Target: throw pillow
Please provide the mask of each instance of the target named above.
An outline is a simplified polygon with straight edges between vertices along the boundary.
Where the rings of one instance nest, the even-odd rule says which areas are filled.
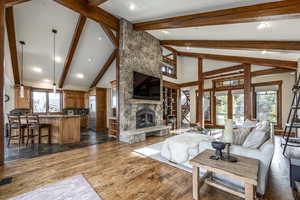
[[[252,130],[245,140],[242,146],[247,148],[251,148],[255,149],[259,148],[262,144],[264,144],[269,137],[269,131],[266,132],[262,130],[264,129],[254,128],[256,129]]]
[[[234,129],[233,132],[233,140],[232,144],[238,145],[242,145],[249,134],[250,132],[250,128],[237,128],[239,129]]]

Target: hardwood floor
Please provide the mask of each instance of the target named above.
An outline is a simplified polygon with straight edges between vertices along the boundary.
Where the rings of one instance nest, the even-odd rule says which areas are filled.
[[[161,141],[163,137],[149,137],[146,142],[131,145],[120,143],[114,141],[69,151],[26,160],[12,162],[0,168],[0,179],[5,177],[12,176],[14,181],[11,184],[0,186],[0,199],[6,199],[64,179],[77,174],[83,174],[100,196],[105,200],[192,200],[192,175],[184,171],[140,155],[133,152],[134,149]],[[293,200],[293,195],[289,185],[288,161],[281,156],[281,148],[277,145],[276,150],[271,168],[270,178],[270,182],[267,193],[263,199],[266,200]],[[206,200],[238,200],[239,198],[205,185],[201,190],[201,199]]]

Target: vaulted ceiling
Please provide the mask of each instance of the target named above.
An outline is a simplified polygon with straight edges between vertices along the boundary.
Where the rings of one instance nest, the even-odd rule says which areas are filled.
[[[25,47],[24,78],[25,82],[32,83],[42,83],[50,85],[52,81],[52,38],[51,29],[54,28],[58,29],[57,41],[57,63],[56,78],[58,82],[63,70],[64,65],[76,26],[79,16],[79,14],[51,0],[34,0],[14,6],[14,14],[16,34],[16,41],[23,40],[28,44]],[[185,28],[181,28],[157,30],[149,30],[148,32],[160,40],[258,40],[281,41],[300,41],[300,18],[292,19],[277,20],[265,22],[255,22]],[[211,11],[270,2],[276,2],[271,0],[220,0],[216,1],[206,0],[187,0],[183,2],[182,0],[132,0],[128,1],[120,0],[109,0],[98,6],[117,17],[124,18],[134,23],[164,18]],[[64,87],[72,89],[86,89],[90,86],[103,65],[107,60],[114,48],[113,45],[99,25],[94,21],[88,19],[84,27],[67,76]],[[206,48],[180,47],[173,45],[169,45],[178,51],[227,55],[240,56],[286,60],[295,61],[300,58],[300,51],[292,50],[253,50]],[[217,61],[208,61],[204,63],[204,71],[207,71],[235,64],[231,62]],[[114,62],[98,85],[105,86],[110,81],[115,79],[115,64]],[[253,70],[264,69],[267,67],[255,65]],[[6,54],[6,61],[9,61],[9,54]],[[20,47],[18,44],[18,53],[20,56]],[[193,59],[185,57],[184,60]]]

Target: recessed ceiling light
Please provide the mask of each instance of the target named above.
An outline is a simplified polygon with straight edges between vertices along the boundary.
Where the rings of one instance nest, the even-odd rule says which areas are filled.
[[[264,50],[263,49],[262,54],[266,54],[267,52],[268,51]]]
[[[267,29],[265,28],[270,28],[271,26],[272,25],[268,22],[261,22],[257,27],[258,30]]]
[[[98,40],[101,41],[102,39],[102,37],[98,37]]]
[[[136,9],[136,5],[134,3],[130,2],[129,5],[129,9],[132,11]]]
[[[52,82],[48,79],[44,79],[43,81],[47,83],[48,83]]]
[[[186,47],[187,50],[190,50],[190,47]]]
[[[40,73],[42,72],[42,69],[39,67],[34,67],[31,69],[35,72]]]
[[[92,62],[92,58],[88,58],[88,62]]]
[[[170,32],[165,30],[160,31],[165,34],[170,34]]]
[[[62,58],[59,56],[57,56],[56,55],[55,60],[57,63],[61,63],[62,62]]]
[[[84,74],[80,73],[77,73],[76,76],[77,78],[82,79],[84,78]]]

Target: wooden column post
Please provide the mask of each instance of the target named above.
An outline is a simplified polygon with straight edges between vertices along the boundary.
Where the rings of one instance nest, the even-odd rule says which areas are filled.
[[[228,114],[227,118],[229,119],[233,119],[233,101],[232,90],[228,90]]]
[[[3,102],[4,76],[4,10],[5,4],[4,6],[4,1],[0,1],[0,166],[4,164],[4,119]]]
[[[212,81],[213,86],[212,89],[213,87],[212,94],[212,102],[213,100],[212,107],[212,121],[213,127],[216,127],[216,95],[215,97],[216,91],[216,86],[215,81]]]
[[[198,58],[198,91],[198,112],[198,121],[199,125],[204,126],[203,106],[203,102],[204,88],[204,83],[203,66],[203,62],[202,58]]]
[[[252,119],[252,103],[251,86],[251,66],[250,64],[246,64],[244,68],[244,111],[245,119]]]

